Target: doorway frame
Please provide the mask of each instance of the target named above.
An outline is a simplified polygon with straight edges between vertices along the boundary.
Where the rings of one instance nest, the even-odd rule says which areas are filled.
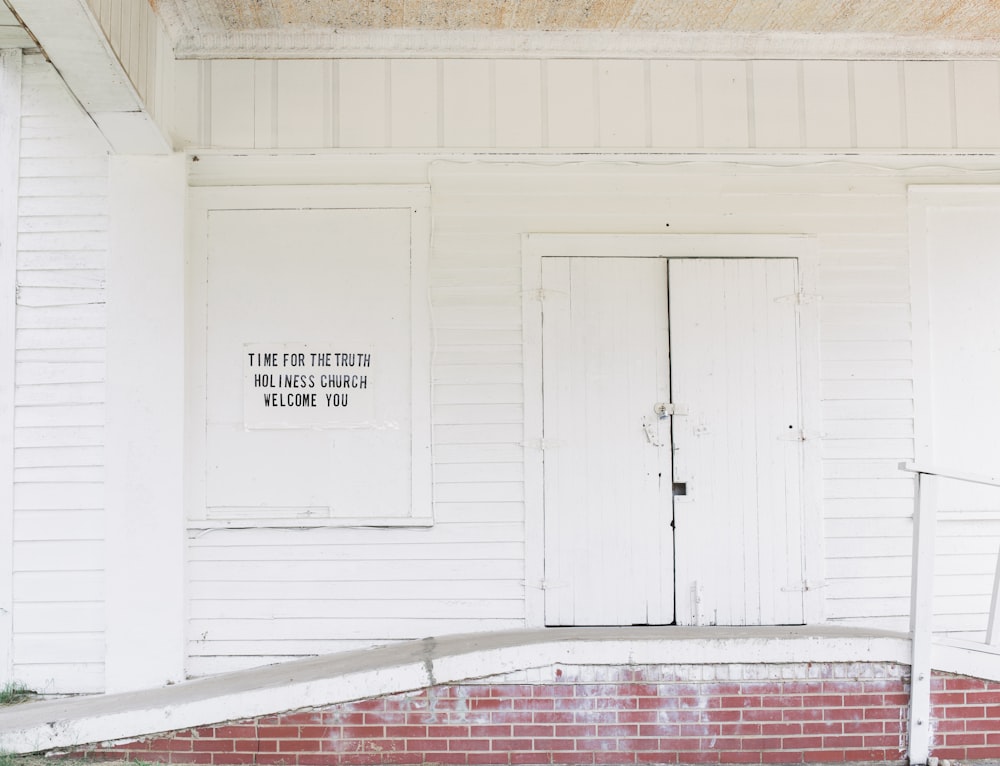
[[[798,261],[799,292],[788,299],[798,301],[799,376],[803,430],[803,568],[806,585],[803,600],[804,624],[815,624],[823,621],[823,561],[820,369],[819,347],[818,242],[814,235],[794,234],[590,234],[525,233],[521,238],[524,407],[525,598],[526,624],[530,627],[544,627],[544,564],[545,560],[544,515],[542,318],[542,258],[555,257],[732,258],[790,258]]]

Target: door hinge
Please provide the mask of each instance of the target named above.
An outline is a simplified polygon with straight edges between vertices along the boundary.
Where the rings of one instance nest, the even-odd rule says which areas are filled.
[[[543,439],[537,439],[525,441],[520,443],[520,446],[524,448],[542,450],[551,449],[560,446],[559,440],[541,438]]]
[[[550,288],[539,288],[526,291],[522,293],[527,298],[541,302],[549,300],[558,295],[567,296],[570,294],[566,291],[554,290]]]
[[[788,430],[780,432],[778,436],[779,440],[804,442],[813,440],[819,438],[821,434],[811,431],[806,431],[800,428],[796,429],[789,428]]]
[[[826,587],[826,583],[824,581],[812,582],[805,580],[798,586],[791,585],[780,588],[781,592],[807,592]]]
[[[775,303],[801,305],[814,304],[820,302],[822,299],[820,295],[816,293],[811,293],[800,291],[788,295],[780,296],[774,299]]]

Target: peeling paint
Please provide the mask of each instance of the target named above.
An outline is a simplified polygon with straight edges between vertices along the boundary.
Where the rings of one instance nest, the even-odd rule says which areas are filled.
[[[147,0],[169,27],[172,39],[193,33],[224,34],[256,31],[329,29],[352,30],[403,29],[451,30],[582,31],[614,30],[631,31],[758,33],[763,32],[920,35],[967,40],[986,40],[1000,36],[1000,4],[989,0],[944,0],[934,3],[919,0],[706,0],[695,4],[685,0]]]

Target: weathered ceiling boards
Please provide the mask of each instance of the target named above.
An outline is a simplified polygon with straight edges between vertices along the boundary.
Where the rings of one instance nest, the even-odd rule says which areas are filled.
[[[591,55],[634,54],[685,55],[696,53],[790,57],[807,52],[837,58],[900,57],[993,57],[1000,48],[1000,4],[990,0],[705,0],[696,3],[685,0],[149,0],[167,26],[178,57],[263,56],[365,55],[382,50],[420,55],[444,51],[486,55],[509,54],[571,55],[574,51]]]

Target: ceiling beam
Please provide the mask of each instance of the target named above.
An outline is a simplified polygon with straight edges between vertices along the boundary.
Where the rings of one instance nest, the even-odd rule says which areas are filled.
[[[4,0],[40,47],[76,99],[102,132],[116,153],[131,154],[157,154],[170,152],[170,144],[149,114],[105,36],[83,0]]]

